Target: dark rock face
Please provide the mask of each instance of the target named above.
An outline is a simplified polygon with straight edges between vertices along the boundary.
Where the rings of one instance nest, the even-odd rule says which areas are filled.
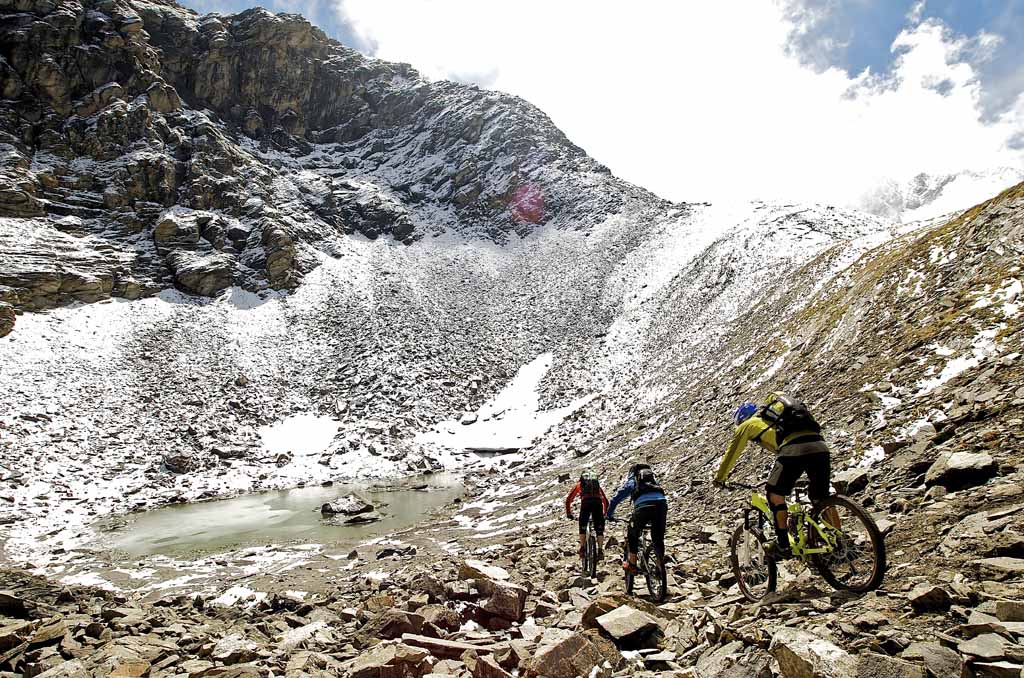
[[[0,337],[5,336],[15,329],[16,317],[14,309],[10,304],[4,302],[0,302]]]
[[[29,0],[1,8],[0,103],[0,217],[15,218],[0,225],[0,283],[17,289],[16,305],[33,310],[73,300],[93,301],[111,296],[135,297],[173,285],[208,297],[235,283],[251,290],[295,288],[335,238],[358,233],[368,238],[388,237],[410,244],[428,233],[455,230],[499,240],[552,221],[580,228],[622,208],[629,199],[660,206],[654,196],[619,181],[565,138],[542,112],[516,98],[449,82],[427,83],[410,66],[372,60],[334,42],[302,18],[254,9],[232,16],[200,16],[171,2],[133,3],[128,0]]]

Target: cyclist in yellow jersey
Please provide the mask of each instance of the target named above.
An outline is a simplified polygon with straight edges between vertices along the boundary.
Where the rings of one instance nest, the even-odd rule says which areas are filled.
[[[723,486],[748,442],[754,442],[777,456],[766,485],[768,502],[774,516],[777,541],[774,558],[784,559],[792,556],[789,540],[786,498],[792,491],[799,477],[806,472],[809,480],[808,493],[812,502],[821,501],[829,496],[831,466],[829,449],[823,439],[820,428],[800,402],[773,394],[769,399],[765,409],[749,402],[742,404],[734,413],[736,432],[720,464],[714,479],[716,485]],[[777,423],[791,401],[797,403],[804,414],[788,418],[784,427]]]

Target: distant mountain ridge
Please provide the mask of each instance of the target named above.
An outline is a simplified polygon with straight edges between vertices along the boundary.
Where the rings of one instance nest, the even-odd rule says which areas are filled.
[[[854,206],[874,215],[902,223],[924,220],[951,214],[973,206],[1024,180],[1024,168],[1001,167],[983,171],[967,171],[937,175],[921,173],[906,181],[888,180],[882,182],[872,190],[864,194]]]

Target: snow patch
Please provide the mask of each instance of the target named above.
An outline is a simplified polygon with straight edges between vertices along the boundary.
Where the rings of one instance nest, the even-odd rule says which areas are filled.
[[[996,336],[1002,327],[1003,326],[981,331],[975,338],[969,352],[948,362],[938,376],[921,381],[915,397],[921,397],[933,391],[968,370],[977,366],[985,359],[997,353],[999,349],[995,341]]]
[[[417,435],[415,443],[457,450],[501,451],[528,448],[540,437],[570,414],[589,402],[595,395],[583,396],[565,407],[541,411],[539,400],[539,384],[551,367],[554,357],[552,353],[544,353],[519,369],[516,375],[501,392],[477,410],[474,417],[437,423],[434,429]],[[473,421],[467,425],[462,421]]]

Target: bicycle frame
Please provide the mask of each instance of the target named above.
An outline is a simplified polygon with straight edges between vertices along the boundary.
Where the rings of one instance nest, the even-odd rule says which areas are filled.
[[[806,560],[810,556],[829,553],[833,551],[836,545],[836,537],[837,528],[827,523],[822,524],[815,520],[808,512],[802,503],[794,502],[787,505],[789,519],[796,529],[790,531],[790,537],[792,552],[802,560]],[[751,498],[752,508],[745,510],[744,522],[747,529],[751,528],[751,513],[756,513],[759,517],[759,522],[766,522],[774,528],[774,518],[766,497],[758,492],[753,492]],[[813,529],[815,534],[820,537],[825,546],[819,547],[809,547],[810,532],[807,528],[808,524]]]

